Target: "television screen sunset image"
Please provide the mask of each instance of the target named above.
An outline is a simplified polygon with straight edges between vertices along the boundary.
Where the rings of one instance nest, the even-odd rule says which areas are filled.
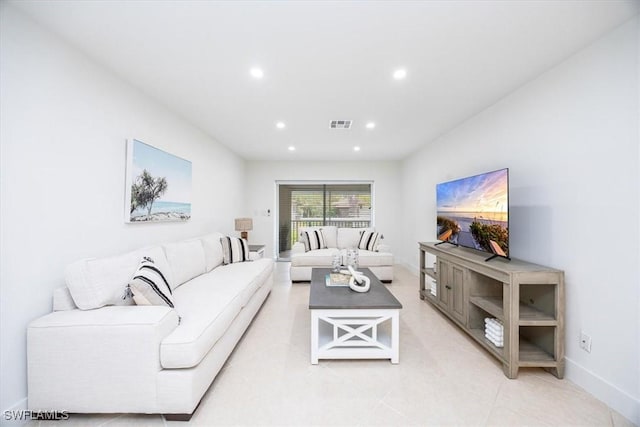
[[[437,198],[437,236],[439,240],[492,253],[499,256],[508,257],[509,249],[508,220],[508,169],[499,170],[439,184],[436,188]]]

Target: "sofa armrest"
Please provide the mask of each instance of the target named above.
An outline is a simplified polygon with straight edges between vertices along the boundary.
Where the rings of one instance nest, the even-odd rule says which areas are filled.
[[[376,248],[376,252],[392,253],[391,252],[391,247],[388,245],[380,243]]]
[[[108,412],[117,407],[123,412],[138,412],[146,408],[139,407],[142,395],[154,399],[156,395],[156,376],[161,369],[160,360],[160,342],[178,326],[179,320],[176,312],[168,307],[152,306],[109,306],[93,310],[71,310],[54,312],[33,321],[29,325],[27,330],[28,394],[29,409],[63,409],[72,412],[86,412],[87,408],[92,412]]]
[[[291,250],[291,255],[300,254],[306,253],[305,252],[305,248],[304,244],[300,242],[296,242],[293,246]]]

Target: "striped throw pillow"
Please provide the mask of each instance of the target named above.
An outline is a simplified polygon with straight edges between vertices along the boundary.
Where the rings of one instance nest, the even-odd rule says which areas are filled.
[[[165,305],[174,308],[174,303],[171,289],[165,275],[150,257],[143,257],[137,269],[127,287],[127,295],[133,297],[134,302],[138,305]]]
[[[223,264],[225,265],[238,262],[242,262],[251,260],[250,259],[248,242],[244,239],[235,237],[227,237],[229,236],[220,238],[223,252]]]
[[[358,249],[361,249],[371,251],[376,251],[379,242],[382,237],[378,232],[370,231],[363,231],[358,245]]]
[[[305,251],[307,252],[311,250],[322,249],[327,248],[327,247],[322,229],[317,229],[319,230],[305,231],[301,233],[302,241],[305,246]]]

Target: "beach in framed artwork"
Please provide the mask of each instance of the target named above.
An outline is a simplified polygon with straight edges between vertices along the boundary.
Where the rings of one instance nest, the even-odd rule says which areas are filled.
[[[127,143],[126,181],[124,214],[125,222],[130,223],[170,221],[185,221],[191,218],[192,165],[190,161],[181,158],[135,139],[129,139]]]

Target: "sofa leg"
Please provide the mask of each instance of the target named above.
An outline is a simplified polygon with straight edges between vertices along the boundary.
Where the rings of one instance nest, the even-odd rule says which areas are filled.
[[[194,414],[198,409],[202,400],[200,400],[192,412],[187,414],[163,414],[163,417],[168,421],[190,421],[190,420]]]
[[[190,421],[194,413],[189,413],[191,414],[163,414],[165,420],[170,421]]]
[[[392,280],[381,280],[382,283],[388,284],[392,283]]]

